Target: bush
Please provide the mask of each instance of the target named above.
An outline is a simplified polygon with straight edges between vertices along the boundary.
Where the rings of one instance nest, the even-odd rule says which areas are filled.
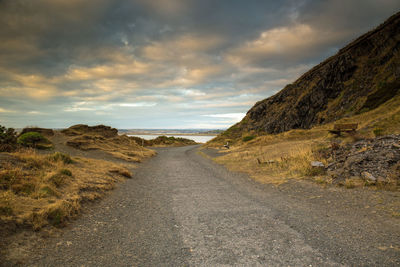
[[[17,142],[19,144],[28,147],[32,147],[41,149],[44,148],[49,148],[49,144],[51,144],[51,142],[46,138],[44,136],[37,132],[26,132],[18,137]]]
[[[242,141],[245,142],[249,141],[255,138],[255,136],[246,136],[242,138]]]
[[[14,151],[17,145],[17,139],[15,130],[12,128],[7,128],[3,126],[0,125],[0,152],[9,152]]]

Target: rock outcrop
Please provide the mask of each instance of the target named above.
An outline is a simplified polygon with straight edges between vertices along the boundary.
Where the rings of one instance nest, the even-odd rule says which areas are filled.
[[[353,144],[341,147],[335,153],[335,159],[327,168],[328,174],[334,178],[334,182],[340,182],[346,179],[355,177],[364,179],[367,182],[373,184],[377,182],[388,182],[390,179],[395,180],[400,180],[400,135],[390,135],[386,136],[380,137],[374,139],[357,141]]]
[[[311,69],[292,84],[287,85],[284,89],[275,95],[257,103],[249,110],[245,118],[234,127],[242,132],[251,130],[269,133],[278,133],[294,129],[308,129],[315,125],[334,121],[343,117],[361,113],[375,108],[389,100],[400,92],[400,13],[397,13],[377,28],[365,34],[342,49],[338,53]]]
[[[91,126],[80,124],[78,124],[61,131],[63,133],[66,135],[70,136],[85,135],[98,135],[107,138],[114,137],[118,135],[118,130],[114,128],[108,126],[100,125],[95,126]]]

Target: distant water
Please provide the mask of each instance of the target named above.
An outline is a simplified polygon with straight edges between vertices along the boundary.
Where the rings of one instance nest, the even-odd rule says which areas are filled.
[[[172,136],[178,138],[184,138],[193,140],[198,143],[205,143],[210,140],[217,136],[215,136],[189,135],[165,135],[169,137],[171,137]],[[136,136],[142,138],[146,140],[154,139],[161,135],[127,135],[130,136]]]

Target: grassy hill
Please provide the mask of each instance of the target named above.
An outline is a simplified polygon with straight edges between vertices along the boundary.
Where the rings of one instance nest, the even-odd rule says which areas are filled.
[[[255,104],[248,112],[243,120],[226,131],[217,139],[239,139],[248,133],[263,134],[279,133],[295,129],[309,129],[314,126],[325,124],[344,118],[359,115],[375,109],[384,104],[391,99],[399,95],[400,89],[400,13],[397,13],[377,28],[363,35],[342,49],[338,53],[319,64],[303,75],[292,84],[288,85],[276,94]]]
[[[311,69],[292,84],[288,85],[275,95],[257,103],[250,109],[244,119],[207,143],[208,147],[221,148],[228,141],[231,146],[229,150],[221,150],[222,156],[214,159],[234,170],[248,173],[255,179],[261,182],[280,184],[290,179],[310,179],[322,184],[335,183],[351,188],[357,185],[368,185],[397,190],[400,183],[399,141],[397,142],[400,132],[400,13],[397,13],[377,28],[362,36],[342,49],[338,53]],[[338,136],[328,132],[337,123],[358,123],[357,132]],[[375,165],[384,164],[379,176],[371,183],[366,178],[370,173],[365,173],[372,161]],[[375,149],[378,137],[391,134],[388,138],[393,146]],[[339,176],[327,171],[331,163],[348,169]],[[326,168],[315,168],[310,165],[312,161],[321,162]],[[336,148],[345,158],[338,164],[336,156]],[[388,157],[393,155],[393,159],[382,159],[376,156],[386,152]],[[354,156],[352,162],[346,159]]]

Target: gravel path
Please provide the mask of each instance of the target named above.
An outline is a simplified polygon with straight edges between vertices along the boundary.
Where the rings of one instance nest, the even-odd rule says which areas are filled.
[[[35,254],[28,266],[344,266],[400,266],[400,219],[387,210],[399,201],[399,193],[350,190],[333,187],[326,188],[306,182],[293,182],[279,187],[257,184],[244,175],[231,172],[198,154],[197,146],[175,148],[160,148],[156,157],[142,164],[135,172],[134,178],[126,181],[102,201],[94,205],[80,218],[67,227],[61,237],[48,239],[46,243],[36,249]]]

